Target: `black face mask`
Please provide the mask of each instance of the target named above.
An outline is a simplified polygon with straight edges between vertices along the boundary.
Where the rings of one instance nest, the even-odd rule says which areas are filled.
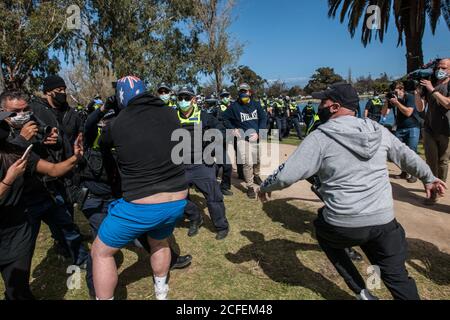
[[[56,93],[54,97],[53,96],[53,101],[56,107],[62,107],[66,105],[67,105],[67,94],[63,93]]]
[[[331,112],[330,108],[319,108],[318,113],[318,115],[320,118],[321,123],[325,123],[329,121],[333,115]]]

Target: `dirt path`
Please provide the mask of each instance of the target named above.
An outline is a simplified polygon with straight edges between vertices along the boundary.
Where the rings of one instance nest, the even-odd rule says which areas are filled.
[[[398,220],[404,227],[407,233],[407,238],[418,239],[434,244],[440,250],[450,254],[450,196],[448,193],[437,205],[430,207],[423,205],[425,194],[423,190],[423,186],[420,181],[414,184],[410,184],[403,180],[399,180],[391,179],[394,194],[396,215]],[[320,208],[322,204],[311,190],[309,182],[300,182],[287,189],[273,194],[273,197],[277,199],[294,199],[302,201],[309,207]],[[280,145],[281,163],[287,160],[288,156],[294,152],[296,147],[288,145]],[[395,165],[389,163],[390,174],[395,175],[401,172]]]

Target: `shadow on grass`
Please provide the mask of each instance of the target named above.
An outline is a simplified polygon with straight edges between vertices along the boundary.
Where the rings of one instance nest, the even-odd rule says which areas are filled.
[[[291,231],[301,234],[307,233],[314,237],[314,229],[313,222],[318,216],[309,211],[300,209],[296,206],[289,203],[289,201],[298,200],[294,198],[289,198],[287,199],[283,199],[271,201],[263,204],[263,211],[270,217],[272,221],[276,222],[281,223],[283,227]]]
[[[285,239],[265,240],[264,235],[258,232],[246,231],[242,231],[241,234],[249,239],[252,243],[242,248],[236,253],[228,253],[224,256],[231,262],[235,264],[240,264],[249,261],[256,261],[267,276],[271,279],[276,282],[294,286],[298,286],[306,288],[320,295],[325,299],[330,300],[334,300],[353,299],[353,297],[319,273],[313,271],[305,266],[297,256],[297,251],[320,251],[320,246],[311,244],[302,244]]]
[[[393,192],[394,198],[397,201],[403,202],[411,204],[420,208],[424,208],[449,214],[450,212],[450,206],[445,204],[438,203],[432,206],[428,206],[424,204],[425,196],[419,196],[413,193],[408,189],[399,184],[395,183],[391,183],[393,188]]]
[[[414,268],[418,272],[438,285],[450,285],[450,255],[439,250],[434,244],[418,239],[408,239],[409,250],[408,251],[408,264]],[[421,266],[413,260],[419,260],[422,264]]]

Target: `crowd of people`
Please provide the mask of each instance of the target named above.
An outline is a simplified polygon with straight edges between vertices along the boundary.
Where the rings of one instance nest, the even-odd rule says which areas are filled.
[[[198,96],[190,86],[182,86],[177,90],[163,83],[152,93],[141,80],[133,75],[118,79],[113,97],[95,97],[86,108],[71,108],[68,103],[66,82],[58,75],[45,78],[41,97],[32,98],[22,91],[6,91],[1,95],[0,132],[0,269],[6,289],[5,296],[7,300],[26,300],[34,298],[29,285],[31,263],[42,221],[49,226],[57,251],[70,259],[70,263],[85,269],[90,296],[99,300],[113,300],[118,277],[114,255],[129,244],[144,248],[150,256],[156,298],[164,301],[169,295],[169,270],[188,267],[192,260],[191,255],[181,256],[170,246],[170,240],[179,221],[184,218],[189,220],[189,238],[197,235],[203,223],[201,211],[190,198],[190,189],[194,188],[205,198],[218,241],[226,239],[231,231],[223,196],[232,197],[232,163],[236,161],[249,198],[269,201],[271,192],[284,189],[300,180],[308,180],[325,205],[315,222],[318,243],[359,300],[375,300],[352,262],[355,254],[351,247],[360,246],[372,264],[380,267],[382,279],[395,299],[420,299],[415,282],[409,277],[405,267],[407,249],[404,230],[395,219],[392,194],[387,165],[387,159],[403,169],[400,177],[411,183],[421,180],[425,187],[427,204],[435,204],[445,194],[448,169],[450,125],[450,59],[443,59],[437,64],[433,81],[423,80],[414,92],[408,92],[402,82],[394,82],[384,101],[377,93],[369,102],[364,115],[360,115],[360,102],[357,92],[349,83],[336,83],[325,91],[313,93],[313,98],[321,101],[317,112],[312,102],[302,109],[291,97],[256,97],[248,84],[240,84],[235,98],[225,89],[216,96]],[[264,182],[260,174],[260,146],[263,130],[278,129],[281,142],[293,131],[302,143],[289,160]],[[231,134],[237,158],[231,160],[228,152],[212,163],[204,159],[204,151],[217,142],[227,150],[227,140],[196,143],[198,129],[203,135],[209,130],[217,130],[225,137]],[[184,129],[191,138],[192,146],[183,150],[182,163],[173,161],[173,151],[177,144],[173,139],[173,132]],[[89,222],[94,241],[90,252],[73,218],[77,207]],[[391,111],[395,116],[397,126],[387,128],[380,123]],[[417,154],[421,134],[424,140],[427,164]]]

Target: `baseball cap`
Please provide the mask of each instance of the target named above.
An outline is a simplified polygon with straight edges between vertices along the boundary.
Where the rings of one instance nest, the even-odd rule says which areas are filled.
[[[324,100],[329,99],[340,104],[346,108],[357,112],[360,108],[359,101],[359,97],[357,91],[349,84],[345,82],[339,82],[341,83],[336,83],[332,85],[324,91],[316,92],[312,93],[312,97],[316,99]]]
[[[251,89],[250,85],[247,84],[247,83],[243,83],[239,85],[238,90],[239,91],[250,91]]]
[[[191,87],[185,86],[183,86],[183,88],[182,86],[178,92],[178,95],[182,95],[182,94],[194,97],[195,95],[194,91]]]

